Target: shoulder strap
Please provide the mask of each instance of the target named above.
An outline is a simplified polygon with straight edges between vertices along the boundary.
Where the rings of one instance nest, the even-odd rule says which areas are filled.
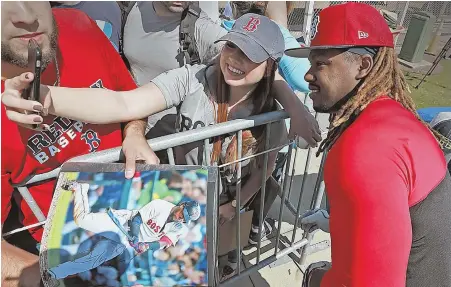
[[[201,10],[197,4],[191,4],[188,8],[184,10],[182,14],[179,35],[179,55],[178,59],[181,67],[185,64],[193,64],[200,63],[200,59],[197,48],[196,44],[195,33],[195,24],[197,20],[200,16]]]
[[[128,5],[129,6],[123,6],[123,8],[121,8],[122,15],[121,20],[121,28],[119,42],[119,53],[121,56],[128,69],[130,70],[130,65],[126,57],[125,56],[123,48],[124,46],[123,44],[124,30],[127,19],[130,12],[136,3],[138,1],[130,1]]]

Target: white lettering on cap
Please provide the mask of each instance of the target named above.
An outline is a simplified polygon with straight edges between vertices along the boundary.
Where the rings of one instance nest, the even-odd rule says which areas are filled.
[[[358,31],[358,38],[360,39],[364,39],[369,37],[368,33],[362,31]]]
[[[313,20],[311,26],[312,24],[310,31],[310,42],[314,39],[318,31],[318,26],[320,22],[320,18],[318,14]]]

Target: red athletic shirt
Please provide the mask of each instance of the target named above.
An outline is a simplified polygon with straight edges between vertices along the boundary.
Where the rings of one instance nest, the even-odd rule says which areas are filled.
[[[444,178],[446,171],[445,158],[437,142],[427,128],[399,103],[387,97],[381,97],[366,108],[356,120],[341,136],[330,150],[325,164],[324,177],[330,208],[330,226],[332,261],[332,268],[322,280],[321,287],[343,286],[350,287],[378,287],[405,286],[407,265],[412,241],[412,232],[409,208],[425,198]]]
[[[47,172],[53,170],[72,157],[92,152],[116,147],[121,145],[122,137],[119,124],[105,125],[92,125],[59,117],[49,116],[45,118],[44,122],[50,125],[53,132],[38,132],[20,127],[7,119],[4,106],[1,113],[2,139],[1,145],[2,157],[1,223],[3,224],[10,210],[13,190],[11,183],[16,184],[24,181],[30,176]],[[58,47],[59,52],[58,59],[60,74],[60,85],[64,87],[83,88],[81,87],[104,88],[115,90],[130,90],[137,87],[119,55],[112,46],[104,34],[92,20],[83,12],[73,9],[54,9],[53,13],[59,30]],[[31,186],[29,190],[45,215],[47,215],[52,198],[55,181],[53,180]],[[27,226],[38,221],[24,200],[19,203],[23,216],[23,224]],[[55,65],[51,63],[42,74],[42,83],[53,85],[56,79]],[[37,228],[29,230],[34,238],[40,242],[43,228]],[[4,82],[2,81],[2,93],[4,89]],[[89,102],[83,104],[89,105]]]

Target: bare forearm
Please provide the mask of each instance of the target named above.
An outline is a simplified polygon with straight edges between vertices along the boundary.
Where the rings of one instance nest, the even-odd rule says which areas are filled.
[[[39,286],[40,277],[39,268],[39,257],[16,247],[2,240],[1,261],[2,259],[2,282],[1,286],[9,287],[24,286]]]
[[[55,87],[49,87],[51,98],[51,104],[49,108],[49,113],[73,119],[96,124],[104,124],[129,121],[144,118],[150,115],[166,109],[166,102],[160,90],[152,82],[135,90],[129,91],[115,91],[104,89],[100,89],[82,88],[78,89]]]
[[[274,21],[279,24],[287,28],[288,19],[287,10],[287,5],[286,1],[269,1],[268,4],[266,12],[267,16]]]

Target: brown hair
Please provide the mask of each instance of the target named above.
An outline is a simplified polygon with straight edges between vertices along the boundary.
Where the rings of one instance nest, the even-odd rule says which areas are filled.
[[[343,132],[371,102],[381,95],[386,95],[402,104],[404,107],[415,115],[417,119],[424,123],[440,143],[441,135],[432,129],[425,123],[421,119],[416,111],[415,105],[410,95],[410,91],[407,83],[398,65],[396,55],[393,48],[381,47],[376,54],[373,68],[363,81],[361,85],[358,89],[356,95],[347,101],[337,112],[330,115],[330,126],[327,138],[321,143],[316,156],[325,150],[330,148],[337,140]]]
[[[253,107],[251,115],[255,115],[272,111],[276,109],[276,105],[274,97],[272,94],[272,87],[274,80],[277,64],[274,60],[268,59],[265,74],[246,101],[252,101]],[[230,97],[228,84],[226,83],[218,62],[217,63],[217,76],[216,99],[217,106],[215,123],[227,122],[228,118],[229,99]],[[264,147],[265,129],[265,125],[247,130],[243,130],[242,155],[244,155],[250,151],[254,154],[263,151]],[[227,148],[226,158],[224,163],[229,163],[238,160],[237,136],[233,135],[230,143]],[[216,137],[211,158],[212,163],[218,162],[222,149],[223,137]],[[236,172],[236,165],[232,165],[232,170]],[[260,165],[260,160],[257,158],[257,164]]]
[[[236,19],[247,13],[252,13],[260,15],[265,15],[268,3],[268,1],[231,1],[232,5],[235,7],[236,13],[238,15],[234,15]]]

